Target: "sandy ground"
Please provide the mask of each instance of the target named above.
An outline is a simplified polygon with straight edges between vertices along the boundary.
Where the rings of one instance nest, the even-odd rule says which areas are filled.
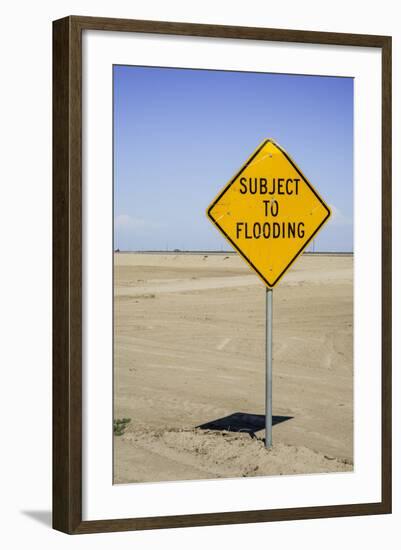
[[[115,257],[115,336],[114,367],[115,419],[126,417],[132,419],[124,434],[114,437],[114,479],[116,483],[342,471],[353,470],[353,375],[352,370],[353,342],[353,260],[351,256],[302,256],[274,290],[273,405],[274,425],[272,451],[264,449],[265,366],[264,361],[265,287],[236,254],[133,254],[117,253]]]

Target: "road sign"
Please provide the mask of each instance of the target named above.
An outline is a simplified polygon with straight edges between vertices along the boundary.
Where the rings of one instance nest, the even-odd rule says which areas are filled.
[[[274,287],[283,275],[316,235],[330,216],[330,209],[309,182],[286,152],[271,139],[267,139],[257,149],[215,199],[207,210],[208,216],[231,244],[256,272],[269,288]]]

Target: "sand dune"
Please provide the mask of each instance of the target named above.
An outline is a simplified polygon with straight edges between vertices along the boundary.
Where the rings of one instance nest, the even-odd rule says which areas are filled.
[[[118,468],[115,479],[116,483],[149,481],[149,464],[152,465],[152,481],[177,480],[246,477],[261,475],[274,475],[330,472],[352,470],[352,463],[347,459],[340,459],[314,451],[303,446],[291,446],[278,442],[271,450],[266,450],[262,438],[251,438],[245,434],[222,431],[180,430],[140,431],[134,431],[116,439],[116,456],[124,455]]]
[[[124,435],[115,437],[115,482],[148,481],[343,471],[352,469],[353,454],[352,377],[352,257],[326,256],[303,256],[274,291],[274,362],[273,415],[287,419],[273,427],[273,450],[265,451],[263,444],[264,431],[259,425],[253,434],[229,431],[233,429],[204,430],[196,427],[241,413],[244,419],[264,414],[264,347],[265,289],[259,279],[236,254],[187,255],[115,254],[115,418],[130,417],[131,421]]]

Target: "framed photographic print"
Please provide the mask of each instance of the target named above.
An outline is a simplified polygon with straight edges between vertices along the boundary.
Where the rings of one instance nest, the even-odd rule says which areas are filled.
[[[381,36],[84,17],[72,16],[53,22],[53,527],[70,534],[391,513],[391,37]]]

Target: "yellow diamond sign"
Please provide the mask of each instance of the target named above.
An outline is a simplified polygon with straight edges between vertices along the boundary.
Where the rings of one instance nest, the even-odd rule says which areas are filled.
[[[309,182],[286,152],[271,139],[267,139],[257,149],[234,177],[217,196],[207,210],[208,216],[231,244],[257,273],[268,287],[273,287],[319,231],[330,216],[330,209]]]

